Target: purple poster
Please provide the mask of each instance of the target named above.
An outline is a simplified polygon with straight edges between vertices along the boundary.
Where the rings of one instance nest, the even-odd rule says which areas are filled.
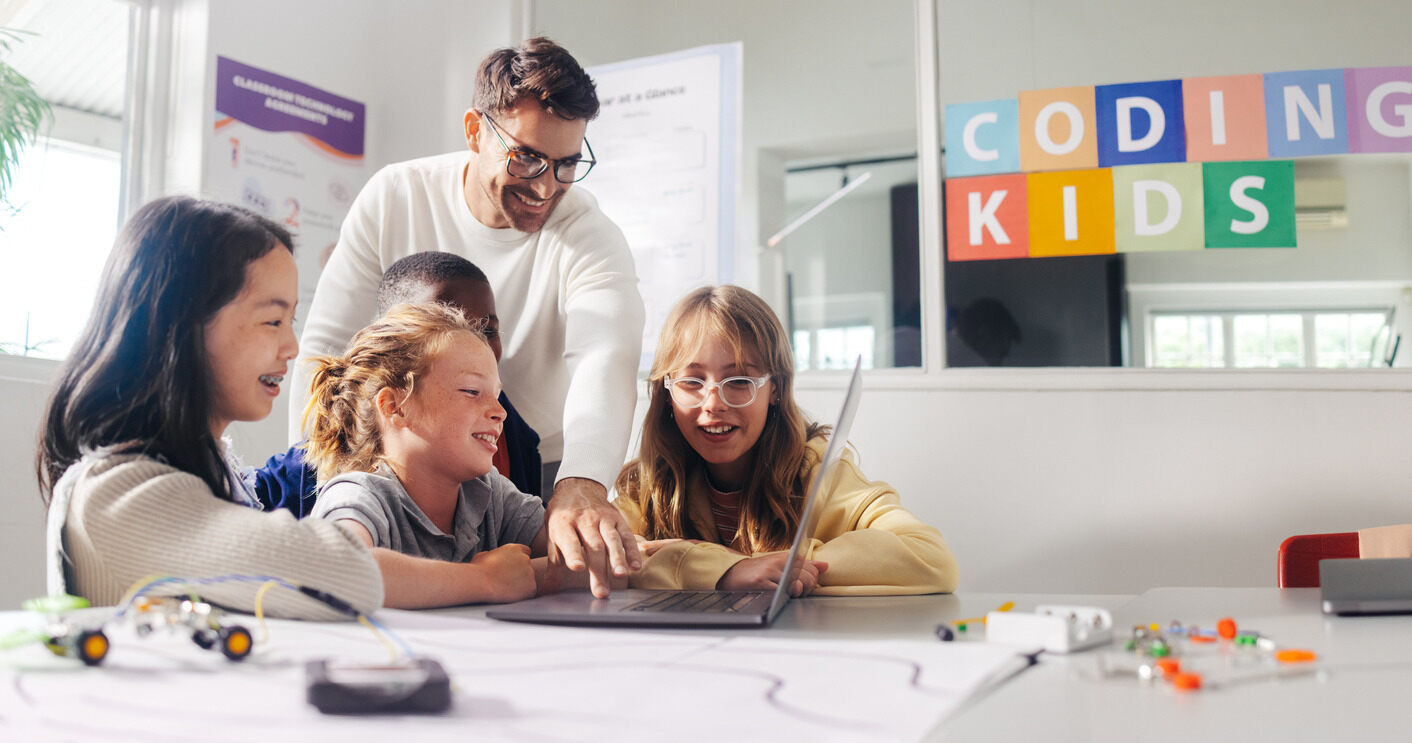
[[[343,218],[366,179],[364,159],[366,112],[364,104],[288,77],[222,57],[217,57],[214,130],[208,153],[204,190],[212,198],[244,206],[284,224],[295,237],[295,256],[299,267],[301,304],[307,306],[321,270],[335,246]]]

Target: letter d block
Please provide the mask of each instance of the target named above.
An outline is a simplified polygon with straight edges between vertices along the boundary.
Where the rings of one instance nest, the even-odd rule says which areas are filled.
[[[946,221],[946,250],[948,260],[953,261],[1023,258],[1029,255],[1026,176],[1022,174],[948,179],[945,183]]]
[[[1294,169],[1292,160],[1218,163],[1203,163],[1202,168],[1205,205],[1205,243],[1207,248],[1248,247],[1296,247],[1294,196]]]
[[[1096,86],[1095,90],[1099,167],[1187,161],[1181,79],[1149,82]]]
[[[1200,163],[1129,166],[1113,168],[1114,205],[1116,228],[1116,247],[1118,252],[1200,250],[1204,248],[1204,213],[1202,167]]]

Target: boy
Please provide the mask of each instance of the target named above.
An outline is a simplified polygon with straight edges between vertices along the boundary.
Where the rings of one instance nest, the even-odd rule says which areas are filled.
[[[493,291],[485,274],[471,262],[455,254],[439,252],[421,252],[397,260],[383,275],[377,293],[379,317],[400,303],[442,302],[459,309],[471,320],[485,318],[487,340],[498,362],[502,352]],[[300,518],[312,511],[317,483],[314,469],[306,463],[302,444],[297,444],[285,452],[271,457],[264,466],[253,471],[254,489],[265,510],[285,508]],[[520,491],[542,497],[539,435],[518,415],[503,391],[498,400],[507,412],[494,462],[497,471],[508,478]]]

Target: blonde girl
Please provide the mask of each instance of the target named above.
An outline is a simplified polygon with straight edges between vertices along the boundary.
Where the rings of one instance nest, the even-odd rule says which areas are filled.
[[[492,464],[506,412],[497,400],[501,387],[494,355],[480,327],[449,306],[440,304],[400,305],[354,336],[345,355],[312,360],[311,398],[305,413],[309,461],[315,465],[322,485],[313,515],[336,522],[372,548],[386,587],[385,605],[402,608],[513,601],[532,596],[545,585],[545,561],[530,559],[545,553],[544,509],[539,498],[519,492]]]
[[[639,456],[623,469],[616,483],[617,503],[636,532],[645,538],[649,559],[631,582],[635,587],[703,589],[771,589],[779,582],[785,554],[798,524],[805,490],[815,475],[830,433],[827,427],[808,421],[793,400],[793,356],[778,318],[761,298],[738,286],[717,286],[694,290],[675,306],[664,325],[648,380],[649,404],[642,428]],[[897,594],[953,591],[957,581],[956,564],[940,533],[900,507],[898,493],[885,483],[865,479],[850,453],[845,455],[836,485],[823,496],[822,513],[806,568],[790,590],[797,594]]]

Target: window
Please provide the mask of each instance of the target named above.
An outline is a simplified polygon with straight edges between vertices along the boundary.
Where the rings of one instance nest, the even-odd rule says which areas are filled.
[[[1396,349],[1392,307],[1345,310],[1195,312],[1155,312],[1150,315],[1150,353],[1147,366],[1173,368],[1365,368],[1391,365]]]
[[[22,74],[53,107],[53,121],[45,135],[21,153],[7,197],[8,203],[0,212],[0,249],[11,267],[0,279],[0,353],[57,359],[65,357],[87,318],[103,264],[112,246],[121,218],[123,125],[130,5],[118,0],[29,1],[9,4],[17,7],[6,25],[28,32],[12,49],[5,61]]]

